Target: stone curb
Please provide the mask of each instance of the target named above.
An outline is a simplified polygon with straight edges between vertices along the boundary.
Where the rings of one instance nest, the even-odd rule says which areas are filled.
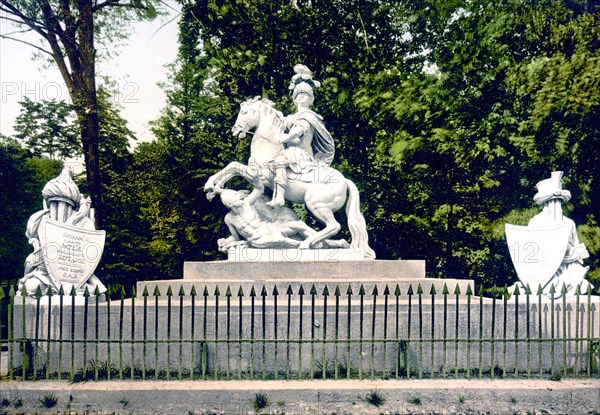
[[[600,414],[600,379],[570,380],[556,382],[543,380],[451,380],[301,381],[113,381],[70,383],[64,381],[10,382],[0,383],[0,412],[10,414],[50,413],[57,414],[223,414],[297,414],[301,415],[336,414],[571,414]],[[385,399],[384,405],[377,407],[366,401],[370,392]],[[255,407],[257,394],[264,394],[270,405],[258,411]],[[56,398],[56,405],[48,409],[43,403],[45,397],[47,401]]]

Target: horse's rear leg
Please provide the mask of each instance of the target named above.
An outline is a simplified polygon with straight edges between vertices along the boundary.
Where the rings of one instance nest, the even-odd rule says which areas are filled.
[[[308,249],[316,243],[334,236],[341,230],[341,225],[337,222],[331,209],[323,207],[321,208],[315,208],[311,209],[307,203],[307,206],[316,218],[325,224],[325,228],[308,237],[300,244],[299,249]]]

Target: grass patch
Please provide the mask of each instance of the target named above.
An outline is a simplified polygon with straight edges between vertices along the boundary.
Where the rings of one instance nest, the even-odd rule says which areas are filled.
[[[52,408],[57,405],[58,399],[54,394],[53,394],[47,394],[38,400],[45,408]]]
[[[366,402],[377,407],[383,406],[386,400],[382,393],[376,390],[371,390],[367,395],[365,399]]]
[[[258,412],[267,407],[270,405],[270,402],[267,395],[265,393],[259,392],[261,393],[256,393],[255,396],[253,404],[255,411]]]
[[[408,399],[408,403],[412,404],[413,405],[420,406],[422,403],[421,399],[418,397],[412,397]]]

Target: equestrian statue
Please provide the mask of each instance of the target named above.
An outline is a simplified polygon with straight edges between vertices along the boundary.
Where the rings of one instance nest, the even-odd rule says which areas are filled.
[[[225,221],[231,233],[229,238],[219,240],[219,248],[225,251],[237,244],[258,248],[296,248],[300,249],[347,248],[359,250],[363,259],[375,259],[375,253],[369,246],[365,219],[360,210],[360,195],[355,184],[330,165],[334,158],[335,144],[321,117],[310,108],[314,101],[314,91],[320,84],[305,65],[298,64],[294,68],[295,73],[290,84],[296,112],[286,117],[267,99],[256,97],[243,102],[232,130],[233,137],[243,138],[252,133],[249,159],[247,164],[233,162],[206,180],[205,189],[210,200],[218,193],[223,203],[231,210]],[[303,204],[325,227],[317,231],[300,221],[292,209],[285,207],[285,201]],[[343,240],[332,239],[341,230],[341,226],[333,214],[345,205],[351,239],[350,244]],[[254,187],[253,191],[225,189],[225,185],[232,177],[242,176]],[[265,188],[272,190],[270,201],[263,192]]]

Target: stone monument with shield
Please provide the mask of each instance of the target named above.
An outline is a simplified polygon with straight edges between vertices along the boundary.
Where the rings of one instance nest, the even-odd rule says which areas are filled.
[[[26,258],[24,276],[19,281],[18,294],[22,294],[24,289],[28,296],[34,296],[39,292],[46,295],[50,289],[57,294],[61,288],[67,296],[74,290],[77,296],[83,295],[86,289],[90,294],[106,292],[106,288],[94,274],[102,254],[105,241],[105,232],[96,230],[90,200],[82,196],[70,175],[69,170],[65,167],[60,175],[47,183],[43,189],[43,208],[32,215],[27,224],[26,235],[34,251]]]
[[[563,293],[567,296],[573,296],[579,286],[581,293],[586,293],[590,284],[584,279],[589,267],[583,265],[584,260],[590,256],[584,244],[579,242],[575,222],[562,214],[562,203],[571,200],[571,192],[562,188],[562,181],[563,171],[553,171],[549,179],[542,180],[536,184],[537,192],[534,197],[534,201],[542,207],[542,211],[530,220],[528,226],[505,225],[506,237],[512,261],[522,286],[528,286],[535,293],[540,286],[546,296],[560,297]]]

